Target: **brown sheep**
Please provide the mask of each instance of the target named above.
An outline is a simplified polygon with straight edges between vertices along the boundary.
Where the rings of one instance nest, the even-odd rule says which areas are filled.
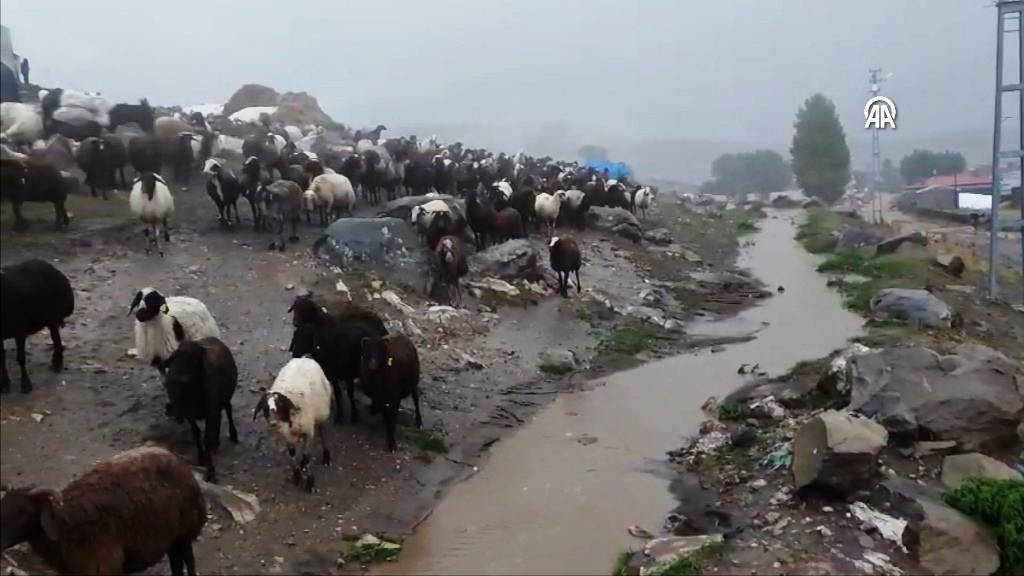
[[[416,428],[422,428],[418,385],[420,374],[420,364],[416,348],[406,335],[398,334],[382,338],[363,338],[361,346],[362,351],[360,384],[365,394],[371,398],[374,409],[383,411],[383,417],[386,428],[388,449],[393,452],[396,448],[395,436],[399,406],[402,399],[411,395],[414,403]]]
[[[199,485],[187,464],[169,451],[156,447],[141,447],[114,455],[66,485],[62,491],[22,488],[10,490],[0,502],[0,528],[3,550],[25,541],[53,568],[60,573],[110,575],[140,572],[154,565],[167,555],[173,575],[196,574],[192,545],[206,522],[206,503]]]
[[[503,209],[497,213],[495,220],[494,231],[494,236],[500,243],[510,239],[526,237],[525,226],[524,222],[518,210],[511,207]]]

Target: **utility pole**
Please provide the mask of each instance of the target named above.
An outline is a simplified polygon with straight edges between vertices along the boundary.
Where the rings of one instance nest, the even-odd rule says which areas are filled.
[[[881,182],[880,171],[881,167],[879,135],[879,129],[877,123],[872,129],[872,177],[871,181],[872,201],[872,222],[878,224],[884,223],[882,198],[881,197]],[[869,72],[869,81],[870,87],[869,92],[873,97],[878,96],[880,89],[880,84],[889,78],[892,74],[884,75],[881,68],[871,68]]]
[[[1002,191],[1001,172],[1001,160],[1016,158],[1024,167],[1024,28],[1021,23],[1024,18],[1024,0],[997,0],[997,32],[994,123],[992,159],[990,236],[989,255],[989,278],[988,295],[990,299],[998,298],[999,233],[1003,230],[1020,230],[1022,235],[1021,242],[1022,258],[1024,258],[1024,201],[1021,207],[1021,219],[1017,221],[1001,221],[999,209]],[[1015,150],[1002,150],[1001,136],[1003,117],[1002,111],[1003,94],[1016,92],[1019,99],[1020,111],[1017,116],[1020,139]],[[1004,40],[1007,33],[1016,33],[1018,48],[1016,83],[1004,84]],[[1016,23],[1016,29],[1008,29],[1006,23]]]

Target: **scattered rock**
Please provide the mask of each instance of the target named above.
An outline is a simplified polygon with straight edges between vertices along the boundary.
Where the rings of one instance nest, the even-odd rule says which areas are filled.
[[[667,304],[669,300],[669,297],[666,291],[660,288],[654,287],[642,289],[639,295],[643,304],[651,306],[663,306]]]
[[[403,313],[407,315],[415,314],[415,309],[402,301],[400,297],[392,290],[386,290],[381,293],[381,297],[390,304]]]
[[[543,372],[555,374],[565,374],[574,370],[576,366],[576,357],[574,351],[563,349],[545,349],[539,353],[539,361],[538,368]]]
[[[343,218],[337,220],[327,228],[322,238],[313,247],[318,253],[324,252],[344,268],[355,262],[380,263],[386,261],[390,263],[402,262],[406,259],[417,259],[421,257],[415,232],[405,221],[395,218]]]
[[[800,203],[796,200],[785,194],[781,194],[771,199],[771,207],[779,209],[791,209],[800,206]]]
[[[649,531],[639,526],[635,525],[630,525],[632,526],[627,527],[627,532],[632,536],[637,538],[648,539],[653,539],[654,535]]]
[[[928,242],[927,238],[921,231],[914,231],[909,233],[884,240],[880,242],[876,245],[876,254],[881,255],[893,253],[900,249],[903,244],[910,243],[922,246],[926,246]]]
[[[811,484],[823,485],[847,493],[860,488],[875,474],[877,467],[876,456],[888,442],[888,433],[881,425],[855,414],[831,410],[822,413],[805,423],[799,430],[793,442],[793,458],[792,467],[795,485],[798,489]]]
[[[935,257],[935,264],[951,275],[957,278],[961,277],[966,268],[964,261],[959,255],[951,254],[940,254]]]
[[[655,576],[661,574],[672,563],[691,554],[698,552],[707,546],[722,542],[723,538],[721,534],[709,534],[694,536],[676,536],[653,539],[646,544],[644,550],[644,556],[651,561],[652,565],[641,567],[640,576]]]
[[[340,279],[335,283],[335,288],[336,292],[345,296],[348,301],[351,301],[352,299],[350,291],[346,284]]]
[[[925,497],[919,501],[924,518],[909,523],[902,540],[926,573],[938,574],[991,575],[999,568],[1000,562],[996,541],[988,530],[957,510]]]
[[[864,229],[852,227],[848,227],[840,232],[837,242],[836,249],[840,251],[852,251],[862,248],[874,246],[883,240],[880,235],[872,231]]]
[[[871,313],[876,317],[883,318],[899,319],[912,323],[934,328],[950,328],[952,316],[951,310],[946,303],[926,290],[918,289],[890,288],[880,290],[870,302]]]
[[[957,446],[957,442],[954,440],[950,440],[946,441],[922,441],[914,443],[914,455],[918,457],[926,456],[931,454],[944,452],[954,450]]]
[[[767,481],[763,478],[759,478],[752,481],[747,485],[752,491],[756,491],[762,489],[767,485]]]
[[[1012,441],[1024,411],[1024,400],[1018,388],[1018,382],[1024,382],[1018,367],[999,353],[987,347],[961,345],[955,349],[955,358],[943,357],[925,347],[892,348],[854,357],[849,362],[851,390],[849,408],[876,419],[894,433],[916,434],[934,440],[958,441],[966,450],[973,450],[985,445]]]
[[[623,314],[660,326],[664,326],[665,320],[661,311],[647,306],[627,306]]]
[[[590,208],[587,214],[588,223],[595,229],[613,232],[634,241],[639,241],[642,237],[642,229],[639,222],[633,214],[622,208],[598,207]]]
[[[942,466],[941,481],[947,488],[954,489],[966,478],[972,476],[997,479],[1018,480],[1023,480],[1021,473],[1011,468],[1002,462],[980,453],[971,453],[946,456]]]
[[[670,231],[665,228],[654,228],[656,229],[649,230],[643,233],[643,238],[649,242],[656,244],[667,245],[673,243],[673,237]]]
[[[294,290],[295,286],[294,284],[290,283],[286,285],[285,288],[286,291],[290,291]]]
[[[41,423],[44,418],[44,414],[40,413],[31,413],[31,418],[37,423]]]
[[[802,207],[806,209],[813,208],[820,208],[824,206],[820,200],[816,198],[811,198],[802,203]]]
[[[758,436],[756,429],[745,426],[739,428],[730,435],[730,442],[732,446],[740,448],[749,446],[757,442]]]
[[[785,408],[776,400],[774,396],[768,396],[749,405],[751,414],[755,417],[777,421],[785,419],[787,413]]]
[[[694,263],[703,263],[703,260],[701,256],[695,252],[687,248],[682,248],[682,254],[683,258],[689,262]]]
[[[137,349],[133,347],[126,350],[126,356],[130,358],[137,358],[139,354]]]
[[[866,527],[877,531],[882,537],[895,543],[905,550],[903,543],[903,534],[908,522],[877,511],[866,504],[858,501],[850,505],[850,511],[861,523],[862,528]]]
[[[522,278],[533,281],[541,280],[543,276],[538,266],[539,259],[537,250],[529,240],[523,239],[514,239],[488,248],[471,256],[469,260],[471,270],[474,275],[492,277],[507,280],[513,280]]]
[[[495,278],[484,278],[479,280],[472,280],[465,282],[469,286],[474,287],[479,289],[502,293],[511,296],[517,296],[521,291],[515,286],[503,280]]]
[[[485,365],[474,357],[467,353],[455,347],[451,347],[450,351],[453,358],[460,362],[463,368],[467,368],[475,370],[481,370],[485,368]]]

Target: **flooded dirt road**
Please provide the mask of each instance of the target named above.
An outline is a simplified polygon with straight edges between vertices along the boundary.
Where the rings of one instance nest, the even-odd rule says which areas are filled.
[[[716,354],[707,350],[666,359],[606,377],[590,390],[562,395],[511,436],[497,443],[478,474],[454,487],[406,542],[398,562],[380,567],[383,573],[607,573],[617,552],[642,544],[626,533],[626,527],[635,523],[656,532],[665,513],[675,505],[664,453],[679,446],[684,437],[695,433],[703,416],[699,407],[709,395],[723,396],[744,382],[736,367],[756,363],[773,375],[783,372],[800,360],[822,357],[858,334],[863,319],[842,309],[838,296],[825,286],[825,280],[815,272],[815,262],[793,239],[795,229],[789,213],[772,213],[738,261],[773,289],[784,285],[785,291],[732,319],[689,325],[690,334],[731,335],[758,332],[753,340],[728,346]]]

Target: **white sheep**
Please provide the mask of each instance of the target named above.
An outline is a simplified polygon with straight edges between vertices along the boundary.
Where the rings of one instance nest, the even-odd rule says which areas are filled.
[[[327,212],[339,218],[342,211],[351,214],[356,202],[356,195],[350,180],[342,174],[330,173],[325,172],[312,179],[306,192],[312,192],[316,199],[316,205],[320,210],[322,226],[327,224]],[[309,194],[303,197],[308,198]]]
[[[265,390],[254,410],[254,419],[262,413],[269,425],[284,441],[292,458],[293,481],[297,484],[301,483],[305,473],[305,489],[311,492],[314,482],[313,476],[308,470],[309,460],[305,453],[307,445],[319,434],[322,450],[322,462],[325,466],[330,464],[330,453],[327,446],[326,436],[332,403],[332,388],[320,365],[312,357],[292,358],[279,372],[270,390]]]
[[[646,212],[651,206],[656,195],[654,189],[648,186],[645,186],[637,190],[633,198],[633,202],[634,210],[639,210],[641,213],[641,217],[644,221],[646,218]]]
[[[452,216],[452,211],[450,206],[441,199],[429,201],[420,205],[414,206],[411,212],[410,219],[411,223],[415,226],[420,236],[425,236],[429,226],[436,214],[441,213],[447,213]]]
[[[143,172],[134,182],[129,197],[129,207],[133,214],[149,227],[144,231],[149,241],[146,252],[148,256],[152,247],[157,248],[162,257],[164,252],[159,247],[159,229],[161,225],[165,243],[170,241],[167,220],[174,211],[174,201],[169,188],[163,178],[155,173]]]
[[[3,102],[0,106],[0,128],[3,138],[15,145],[31,145],[43,137],[43,124],[41,111],[39,105],[11,102]]]
[[[586,194],[582,191],[577,189],[571,189],[566,192],[567,203],[570,209],[575,212],[580,208]]]
[[[550,236],[554,237],[555,223],[560,210],[561,203],[567,200],[567,193],[563,190],[558,190],[554,194],[538,193],[535,199],[535,214],[538,222],[545,222],[548,227]]]
[[[510,183],[505,178],[494,185],[501,194],[506,202],[510,199],[513,193],[513,189]]]
[[[147,287],[137,292],[131,304],[129,314],[135,316],[134,334],[137,357],[143,361],[163,370],[163,364],[183,341],[193,341],[208,337],[219,338],[221,334],[218,325],[204,304],[197,299],[183,296],[175,296],[165,297],[153,288]]]

